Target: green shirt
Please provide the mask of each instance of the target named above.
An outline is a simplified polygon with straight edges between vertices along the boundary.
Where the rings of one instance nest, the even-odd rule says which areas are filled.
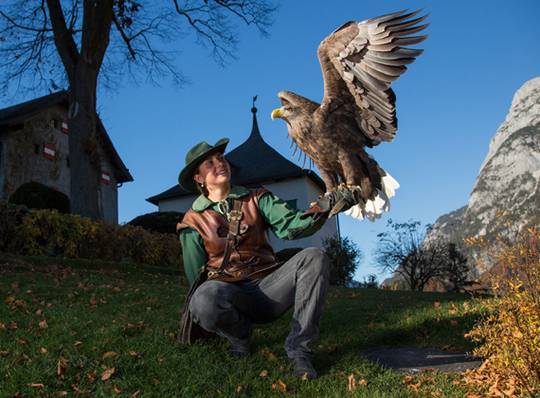
[[[327,218],[317,213],[300,220],[303,211],[291,208],[286,202],[267,191],[258,200],[259,211],[273,232],[278,238],[292,240],[310,236],[320,229]],[[182,246],[184,267],[187,279],[190,285],[194,282],[200,269],[208,260],[201,235],[191,227],[180,230],[179,237]],[[232,209],[233,199],[249,194],[249,190],[240,186],[233,186],[227,198],[219,202],[213,202],[202,194],[192,203],[192,211],[201,212],[209,208],[224,215],[226,208]]]

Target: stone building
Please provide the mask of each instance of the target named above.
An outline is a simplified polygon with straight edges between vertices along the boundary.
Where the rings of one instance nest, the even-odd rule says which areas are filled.
[[[0,200],[7,201],[14,192],[26,183],[37,182],[70,197],[70,185],[69,134],[67,122],[68,96],[65,90],[0,110]],[[118,223],[118,187],[125,182],[133,181],[133,178],[117,153],[101,121],[98,116],[96,129],[98,136],[98,157],[100,161],[100,182],[97,193],[100,217],[107,222]]]
[[[312,201],[316,200],[318,196],[325,192],[325,185],[321,178],[313,171],[301,168],[284,157],[264,141],[259,130],[256,115],[256,108],[252,108],[253,122],[251,133],[247,140],[239,146],[226,153],[225,157],[231,165],[232,171],[232,184],[253,187],[263,186],[287,202],[292,206],[299,209],[307,209]],[[158,207],[160,212],[169,211],[186,212],[198,195],[184,191],[177,183],[176,185],[165,191],[146,200]],[[325,223],[322,229],[312,236],[302,239],[291,241],[280,240],[270,233],[270,242],[276,252],[285,248],[301,248],[313,246],[321,247],[323,238],[339,236],[338,218],[334,217]]]

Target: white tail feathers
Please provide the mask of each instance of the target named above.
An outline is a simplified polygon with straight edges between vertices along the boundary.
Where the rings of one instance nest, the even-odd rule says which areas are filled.
[[[390,203],[389,198],[395,196],[395,192],[400,186],[398,182],[390,175],[387,173],[382,179],[382,191],[377,189],[377,195],[373,200],[369,200],[364,204],[358,204],[345,211],[344,213],[356,219],[362,220],[366,218],[373,221],[381,217],[382,213],[390,210]]]

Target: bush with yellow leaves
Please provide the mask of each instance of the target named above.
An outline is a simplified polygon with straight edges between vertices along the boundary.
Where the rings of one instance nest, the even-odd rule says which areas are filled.
[[[487,301],[487,315],[465,336],[481,344],[473,353],[486,358],[486,364],[475,374],[469,373],[465,378],[474,379],[483,378],[486,391],[491,396],[507,396],[526,395],[533,396],[540,392],[540,228],[530,228],[520,234],[513,244],[507,245],[497,253],[494,266],[497,271],[493,277],[494,298]]]
[[[55,210],[39,210],[31,209],[18,218],[16,224],[10,227],[6,241],[0,248],[2,250],[21,255],[51,255],[72,258],[97,259],[116,262],[124,261],[157,266],[181,266],[181,254],[179,241],[174,234],[165,234],[148,231],[140,227],[128,225],[113,225],[72,214],[62,214]],[[4,207],[0,206],[0,220],[3,214],[13,213],[11,204]],[[14,216],[8,220],[15,220]]]

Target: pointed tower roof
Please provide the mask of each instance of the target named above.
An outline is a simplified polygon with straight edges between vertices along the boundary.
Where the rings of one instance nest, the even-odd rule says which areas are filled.
[[[324,191],[325,187],[324,183],[318,175],[311,170],[303,169],[283,156],[268,144],[263,139],[258,126],[257,115],[257,109],[254,104],[251,109],[252,115],[252,127],[251,132],[247,140],[236,148],[225,154],[225,158],[228,160],[232,168],[232,183],[235,185],[242,185],[248,187],[258,186],[265,183],[288,178],[299,178],[305,176],[309,177],[317,185]],[[153,204],[157,205],[160,200],[190,195],[194,193],[186,192],[177,185],[165,191],[146,200]]]

